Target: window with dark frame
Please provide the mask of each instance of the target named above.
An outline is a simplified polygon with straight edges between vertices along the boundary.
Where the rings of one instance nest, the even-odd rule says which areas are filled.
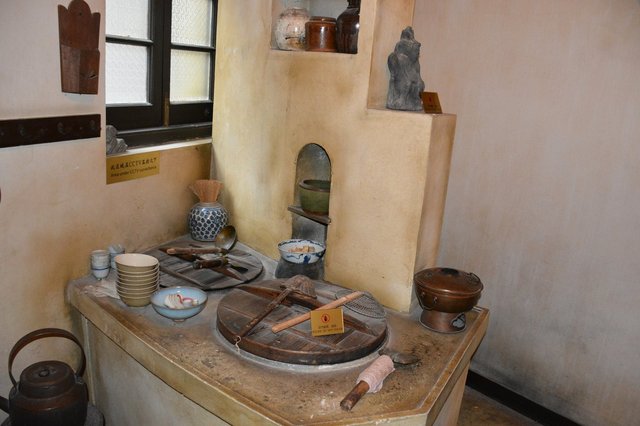
[[[129,146],[151,145],[171,141],[211,136],[212,122],[217,0],[106,0],[106,122],[118,129],[118,137],[124,138]]]

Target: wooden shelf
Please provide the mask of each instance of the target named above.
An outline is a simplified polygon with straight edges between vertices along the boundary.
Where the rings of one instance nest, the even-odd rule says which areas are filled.
[[[316,222],[325,225],[330,225],[331,219],[326,215],[319,215],[313,214],[306,212],[299,206],[290,205],[288,208],[289,211],[295,214],[299,215]]]

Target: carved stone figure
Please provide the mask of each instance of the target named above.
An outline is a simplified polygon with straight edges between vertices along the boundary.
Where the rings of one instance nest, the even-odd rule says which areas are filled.
[[[117,138],[117,130],[114,126],[108,125],[106,127],[106,154],[109,155],[124,152],[129,148],[122,138]]]
[[[424,90],[425,85],[420,75],[419,53],[421,45],[414,37],[414,32],[412,27],[407,27],[402,32],[400,41],[396,45],[393,53],[388,56],[388,65],[390,73],[390,78],[388,95],[387,100],[387,108],[396,110],[415,111],[422,110],[422,105],[421,94]]]

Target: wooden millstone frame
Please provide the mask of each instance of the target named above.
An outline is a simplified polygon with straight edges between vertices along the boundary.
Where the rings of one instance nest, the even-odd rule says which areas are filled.
[[[274,361],[307,365],[320,365],[340,363],[355,360],[370,354],[382,346],[387,336],[387,324],[385,318],[371,318],[344,307],[344,317],[345,333],[314,337],[311,333],[311,327],[309,321],[275,334],[271,330],[272,326],[330,302],[336,299],[336,293],[345,288],[323,281],[313,281],[318,299],[295,293],[290,294],[285,301],[260,322],[250,333],[238,341],[236,336],[246,323],[265,308],[282,290],[285,279],[264,281],[238,286],[225,295],[219,304],[217,312],[217,326],[222,335],[231,343],[252,354]]]

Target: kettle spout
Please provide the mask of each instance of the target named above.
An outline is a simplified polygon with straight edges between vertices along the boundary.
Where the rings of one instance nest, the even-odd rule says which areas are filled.
[[[0,397],[0,409],[6,412],[7,413],[9,413],[9,403],[8,399],[4,398],[5,397]]]

